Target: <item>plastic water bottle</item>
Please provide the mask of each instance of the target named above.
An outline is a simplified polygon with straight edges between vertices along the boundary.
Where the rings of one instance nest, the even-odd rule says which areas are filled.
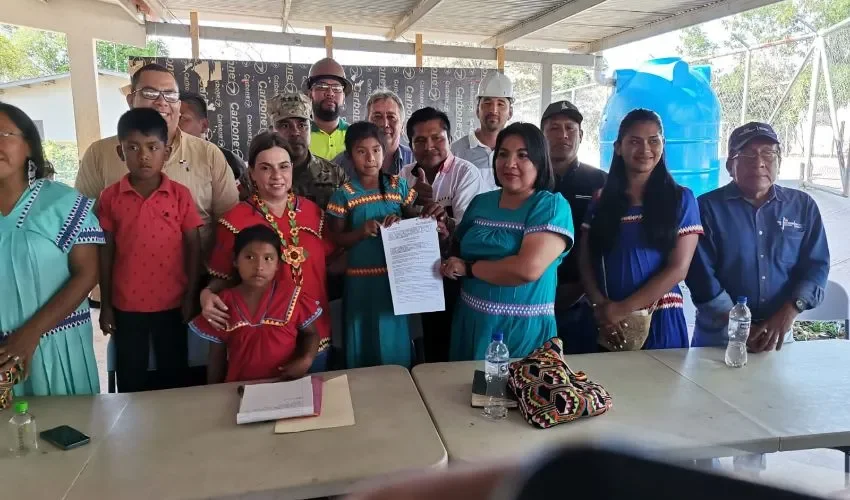
[[[506,393],[506,386],[508,374],[509,352],[503,341],[503,334],[499,332],[492,335],[490,344],[487,349],[485,359],[485,373],[487,402],[482,413],[485,417],[496,420],[503,419],[507,417],[507,409],[505,405]]]
[[[28,403],[25,401],[19,401],[14,403],[14,414],[8,422],[10,450],[13,456],[20,457],[38,449],[36,422],[34,417],[28,413]]]
[[[738,297],[736,303],[730,311],[728,323],[728,334],[729,338],[725,355],[725,362],[727,366],[739,368],[745,366],[747,362],[747,340],[749,335],[751,324],[751,313],[747,305],[747,297]]]

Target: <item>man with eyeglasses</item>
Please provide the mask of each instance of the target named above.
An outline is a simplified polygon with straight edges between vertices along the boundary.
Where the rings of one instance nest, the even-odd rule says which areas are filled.
[[[340,116],[346,97],[351,94],[353,87],[352,82],[346,78],[343,67],[331,58],[325,58],[312,65],[309,72],[309,76],[305,83],[305,92],[312,101],[313,120],[311,130],[311,138],[310,149],[314,155],[327,160],[332,160],[341,153],[345,151],[345,135],[348,125]]]
[[[385,145],[386,149],[382,169],[387,175],[398,175],[404,166],[413,162],[414,158],[412,150],[407,146],[401,143],[402,128],[404,123],[405,111],[402,101],[396,93],[386,89],[377,89],[369,98],[366,106],[368,121],[378,126],[385,133]],[[354,177],[353,163],[344,151],[332,161],[341,166],[349,177]]]
[[[183,132],[179,129],[180,111],[180,92],[174,76],[165,67],[158,64],[146,64],[131,76],[131,91],[127,97],[129,108],[151,108],[160,113],[167,123],[169,135],[168,139],[172,152],[163,170],[169,178],[186,186],[191,192],[204,224],[201,228],[202,244],[204,255],[208,255],[213,243],[215,222],[226,212],[238,203],[238,191],[234,177],[221,151],[213,144]],[[112,136],[93,143],[84,154],[74,187],[87,197],[96,199],[104,188],[120,180],[127,172],[126,165],[117,154],[119,143],[117,137]]]
[[[802,191],[775,184],[781,162],[780,140],[769,124],[752,122],[738,128],[730,135],[726,167],[733,180],[727,185],[698,198],[704,234],[701,238],[686,281],[698,311],[692,346],[722,346],[726,344],[728,314],[737,297],[747,297],[753,319],[747,346],[753,352],[780,350],[784,343],[793,341],[792,326],[797,316],[804,311],[818,306],[823,300],[830,264],[829,249],[819,209],[812,198]]]
[[[130,108],[150,108],[156,110],[166,121],[168,128],[168,145],[172,149],[163,171],[170,179],[186,186],[191,193],[204,224],[200,229],[204,259],[208,257],[213,245],[216,221],[239,202],[239,195],[235,179],[222,153],[215,145],[180,130],[180,94],[178,85],[172,73],[162,65],[152,63],[139,68],[132,76],[127,102]],[[89,198],[96,199],[105,188],[121,180],[128,172],[127,167],[118,154],[119,142],[115,135],[93,143],[83,156],[75,183],[75,188]],[[190,335],[188,334],[190,374],[186,384],[194,385],[204,381],[208,346],[195,335]],[[100,296],[97,289],[93,295],[93,300]]]

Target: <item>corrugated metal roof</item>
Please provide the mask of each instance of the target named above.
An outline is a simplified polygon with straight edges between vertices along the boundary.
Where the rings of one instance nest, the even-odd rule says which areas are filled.
[[[508,47],[537,45],[541,48],[566,47],[580,51],[613,46],[636,39],[773,3],[779,0],[218,0],[148,0],[163,6],[170,17],[185,17],[190,10],[198,11],[202,20],[205,13],[218,16],[216,21],[231,15],[235,23],[248,19],[281,24],[285,4],[289,3],[289,24],[295,28],[314,28],[325,25],[334,26],[335,31],[368,34],[388,34],[395,29],[396,35],[410,38],[415,33],[422,33],[427,40],[439,40],[444,34],[455,40],[457,35],[463,35],[465,41],[493,46],[503,44]]]

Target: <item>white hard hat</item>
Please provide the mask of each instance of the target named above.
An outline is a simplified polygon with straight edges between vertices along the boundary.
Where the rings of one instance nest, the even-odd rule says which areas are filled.
[[[478,94],[479,98],[487,97],[506,98],[513,103],[513,98],[512,83],[510,79],[502,73],[497,71],[490,71],[481,81],[479,85]]]

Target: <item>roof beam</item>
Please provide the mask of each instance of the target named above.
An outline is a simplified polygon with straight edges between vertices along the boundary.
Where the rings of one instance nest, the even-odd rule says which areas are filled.
[[[671,17],[595,41],[587,44],[586,49],[580,52],[589,53],[596,53],[619,46],[665,33],[681,29],[713,20],[733,15],[767,5],[777,3],[782,0],[728,0],[708,7],[694,9]]]
[[[420,0],[418,4],[408,13],[400,19],[386,35],[387,39],[394,41],[402,35],[425,16],[440,4],[443,0]]]
[[[290,11],[291,11],[292,0],[282,0],[282,10],[281,23],[282,31],[286,33],[289,22]]]
[[[199,37],[208,40],[216,40],[255,43],[284,46],[295,46],[313,48],[325,48],[325,36],[206,26],[199,26]],[[592,55],[551,52],[538,52],[519,50],[505,50],[505,61],[576,66],[592,68],[596,59]],[[333,49],[408,55],[415,56],[415,44],[410,42],[401,42],[335,37]],[[423,48],[423,56],[496,60],[496,50],[491,48],[471,47],[425,44]],[[154,23],[148,22],[146,28],[149,35],[189,38],[189,26],[175,23]]]
[[[515,40],[529,35],[574,16],[604,2],[606,0],[574,0],[538,15],[533,16],[524,20],[509,28],[483,41],[481,45],[489,47],[498,47],[503,46]]]

